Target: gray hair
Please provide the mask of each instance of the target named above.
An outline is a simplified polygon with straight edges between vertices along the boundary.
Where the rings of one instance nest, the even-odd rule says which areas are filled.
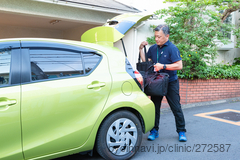
[[[166,25],[161,24],[157,26],[154,30],[154,31],[158,31],[162,30],[165,36],[168,35],[170,35],[170,30],[168,26]]]

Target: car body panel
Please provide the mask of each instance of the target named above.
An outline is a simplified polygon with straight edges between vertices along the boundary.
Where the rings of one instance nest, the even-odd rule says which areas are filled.
[[[20,86],[18,85],[19,86],[15,86],[0,88],[0,142],[1,140],[0,147],[0,159],[8,160],[19,159],[23,159],[22,148],[21,133],[20,112],[20,103],[21,105],[20,96]],[[9,105],[4,105],[3,103],[7,101]],[[11,100],[13,102],[11,106],[10,104]]]
[[[107,54],[109,59],[109,64],[112,77],[114,83],[113,83],[110,95],[108,101],[103,110],[95,125],[93,130],[90,135],[86,143],[82,146],[75,150],[81,152],[88,150],[92,150],[96,139],[97,132],[103,120],[110,114],[115,111],[119,109],[124,109],[130,108],[137,111],[143,118],[145,127],[144,134],[152,129],[154,125],[155,115],[155,109],[154,105],[150,99],[143,93],[135,82],[130,75],[126,74],[125,65],[125,57],[123,53],[116,48],[104,47],[104,52],[110,54]],[[122,92],[121,87],[126,80],[131,83],[133,88],[132,89],[133,93],[129,96],[124,95]],[[66,153],[61,153],[61,155],[66,155]],[[54,154],[51,158],[55,158]],[[74,153],[76,151],[71,151]]]
[[[27,159],[43,156],[43,154],[51,154],[81,146],[87,139],[92,129],[94,124],[106,102],[110,91],[112,82],[108,67],[107,58],[104,54],[102,54],[103,58],[98,66],[90,75],[52,80],[41,81],[22,85],[22,117],[23,139],[23,148],[24,154]],[[99,87],[87,88],[91,85],[98,84],[103,82],[105,86]]]
[[[17,129],[20,133],[16,133],[23,141],[14,149],[18,148],[19,155],[23,154],[20,152],[23,148],[25,159],[50,159],[71,154],[92,150],[94,146],[98,130],[105,118],[112,113],[120,109],[130,109],[142,116],[145,129],[144,134],[154,126],[154,106],[151,100],[143,93],[134,80],[126,71],[125,65],[125,55],[117,48],[90,43],[64,40],[24,38],[22,38],[13,40],[18,41],[25,42],[29,41],[40,42],[52,42],[75,47],[83,47],[94,51],[102,55],[102,60],[96,69],[90,74],[86,76],[80,76],[68,78],[55,79],[33,82],[25,82],[18,86],[14,86],[16,91],[22,93],[21,100],[19,96],[19,106],[21,103],[21,113],[14,112],[13,116],[19,120],[19,127]],[[104,82],[105,86],[102,88],[86,89],[93,81]],[[0,88],[0,96],[3,90],[7,90],[12,87]],[[20,116],[22,125],[22,134],[21,136]],[[27,45],[23,45],[23,49],[27,49]],[[13,159],[22,159],[21,155],[20,158]]]
[[[20,110],[21,104],[20,94],[21,92],[21,88],[19,84],[20,80],[20,75],[19,71],[20,63],[20,41],[15,41],[8,39],[10,40],[2,40],[0,44],[0,55],[5,53],[5,56],[2,58],[0,58],[0,64],[1,68],[0,73],[0,77],[3,77],[6,83],[2,83],[0,86],[0,159],[11,160],[15,159],[19,159],[19,160],[23,159],[22,149],[21,132]],[[9,80],[5,80],[6,77]]]
[[[100,46],[102,47],[97,47],[107,53],[109,61],[110,71],[112,76],[113,82],[114,82],[112,88],[110,96],[109,94],[109,99],[102,113],[94,127],[94,130],[92,131],[90,136],[85,144],[78,151],[92,150],[94,145],[97,132],[102,122],[106,117],[117,109],[122,108],[122,109],[131,108],[135,110],[142,116],[144,121],[145,129],[144,133],[146,133],[151,130],[154,126],[155,114],[155,108],[153,102],[144,94],[143,93],[129,74],[124,74],[126,73],[125,66],[125,58],[126,58],[122,52],[118,49],[113,47],[104,47]],[[129,81],[132,85],[133,86],[132,90],[135,91],[129,96],[124,95],[120,89],[122,85],[125,81]]]

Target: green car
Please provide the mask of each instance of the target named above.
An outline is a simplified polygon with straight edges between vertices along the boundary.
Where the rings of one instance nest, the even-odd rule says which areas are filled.
[[[51,39],[29,38],[4,39],[0,40],[0,159],[7,160],[38,159],[51,159],[81,152],[91,152],[95,148],[102,157],[106,159],[129,159],[138,151],[136,150],[141,144],[142,138],[142,134],[151,130],[154,125],[154,106],[152,102],[142,91],[142,77],[138,72],[133,70],[125,55],[119,49],[112,47],[110,42],[118,39],[110,40],[108,44],[103,44],[96,42],[86,43],[92,39],[83,37],[87,35],[83,35],[82,39],[84,42]],[[107,25],[106,28],[115,28]]]

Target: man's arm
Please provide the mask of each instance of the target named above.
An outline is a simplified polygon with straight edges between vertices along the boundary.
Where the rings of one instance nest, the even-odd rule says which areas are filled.
[[[172,64],[166,64],[166,70],[181,70],[183,66],[182,64],[182,60],[175,62]],[[163,69],[164,64],[158,63],[154,65],[155,70],[158,71],[162,69]]]
[[[142,60],[142,62],[145,62],[146,61],[145,56],[145,54],[143,50],[144,46],[148,44],[148,42],[144,41],[140,44],[139,49],[140,56]]]

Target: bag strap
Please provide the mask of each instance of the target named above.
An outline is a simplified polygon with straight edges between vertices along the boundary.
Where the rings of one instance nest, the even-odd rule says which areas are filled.
[[[146,50],[146,46],[144,46],[145,59],[147,63],[148,61],[148,59]],[[138,63],[140,63],[140,53],[139,51]]]

